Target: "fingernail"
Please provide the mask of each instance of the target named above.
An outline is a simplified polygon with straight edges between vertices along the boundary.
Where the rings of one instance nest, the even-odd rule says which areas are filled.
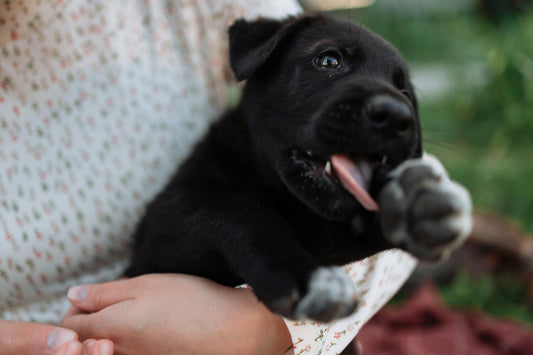
[[[75,286],[70,288],[67,293],[67,297],[71,300],[76,301],[84,301],[87,296],[89,290],[89,286],[87,285],[83,285],[79,286]]]
[[[91,349],[91,348],[96,342],[96,340],[93,340],[89,342],[86,344],[87,349]]]
[[[62,345],[69,341],[76,340],[76,333],[72,331],[60,328],[59,328],[50,332],[47,337],[46,344],[49,349],[54,350],[58,349]]]
[[[100,346],[100,352],[99,350],[100,355],[113,355],[113,349],[112,345],[108,342],[103,342]]]
[[[93,340],[89,342],[84,346],[83,353],[83,355],[88,355],[90,350],[92,347],[96,342],[96,340]]]

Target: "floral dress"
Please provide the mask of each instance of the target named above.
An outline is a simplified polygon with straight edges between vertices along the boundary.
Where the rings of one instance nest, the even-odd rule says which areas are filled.
[[[34,0],[0,1],[0,317],[4,319],[58,323],[70,305],[64,295],[69,286],[116,279],[126,267],[131,234],[146,205],[163,186],[197,140],[225,107],[232,75],[228,68],[226,28],[235,18],[264,16],[281,17],[301,11],[293,1],[227,0],[198,1],[190,0]],[[416,262],[406,254],[392,249],[345,267],[358,285],[364,300],[361,308],[349,318],[330,324],[286,321],[292,336],[295,354],[339,354],[361,327],[398,289],[409,275]]]

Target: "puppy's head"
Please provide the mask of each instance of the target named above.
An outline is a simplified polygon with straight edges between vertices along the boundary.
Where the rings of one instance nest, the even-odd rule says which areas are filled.
[[[230,63],[238,80],[246,80],[241,106],[248,121],[254,158],[267,178],[280,180],[299,199],[318,214],[332,220],[347,220],[361,209],[374,210],[378,208],[372,197],[380,188],[387,172],[406,159],[421,156],[421,142],[416,100],[405,64],[398,52],[383,39],[360,25],[323,15],[315,14],[291,18],[281,21],[262,19],[251,22],[240,20],[230,27]]]

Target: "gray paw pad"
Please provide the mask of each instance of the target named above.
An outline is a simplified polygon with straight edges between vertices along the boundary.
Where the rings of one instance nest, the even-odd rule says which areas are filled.
[[[354,312],[358,305],[359,299],[352,279],[341,269],[337,267],[319,267],[311,276],[308,286],[308,291],[298,304],[294,312],[296,319],[305,319],[309,318],[325,322],[344,317],[349,315]]]
[[[462,244],[471,231],[472,223],[471,213],[472,209],[471,199],[467,191],[460,185],[450,180],[445,170],[436,158],[427,158],[406,161],[389,174],[393,178],[382,190],[379,197],[381,225],[385,236],[392,244],[402,247],[416,256],[427,259],[445,258],[455,249]]]

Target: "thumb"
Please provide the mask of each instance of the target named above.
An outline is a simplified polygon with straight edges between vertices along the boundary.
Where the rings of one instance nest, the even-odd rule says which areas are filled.
[[[0,334],[3,334],[0,338],[0,354],[26,354],[31,355],[52,354],[63,345],[69,342],[76,341],[78,337],[74,331],[49,325],[30,322],[19,322],[0,320]]]
[[[96,312],[110,306],[135,297],[135,279],[125,279],[121,280],[115,281],[100,284],[82,285],[72,287],[67,291],[67,296],[71,303],[77,308],[87,312]]]

